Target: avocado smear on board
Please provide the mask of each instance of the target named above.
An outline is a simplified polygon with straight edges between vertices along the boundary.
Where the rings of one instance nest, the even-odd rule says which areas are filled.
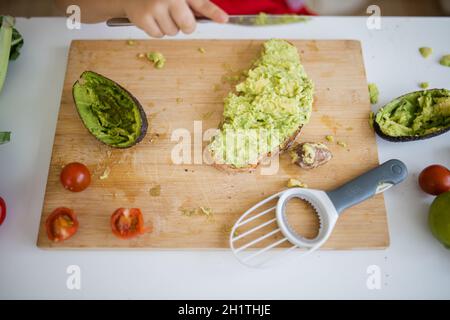
[[[383,133],[388,136],[397,137],[423,136],[446,130],[450,127],[450,90],[444,89],[435,89],[413,92],[400,97],[392,101],[379,110],[375,117],[375,121]]]
[[[139,103],[129,92],[113,81],[101,75],[91,71],[86,71],[81,76],[79,80],[73,85],[73,97],[79,114],[83,123],[90,133],[102,142],[112,147],[123,148],[131,147],[142,140],[146,133],[148,124],[145,113],[142,107]]]
[[[216,160],[228,165],[238,168],[246,167],[250,164],[257,164],[259,159],[264,155],[274,150],[297,132],[300,127],[308,123],[311,115],[313,99],[313,83],[307,76],[301,64],[297,48],[284,40],[274,39],[264,42],[261,56],[257,59],[243,81],[236,85],[235,91],[228,94],[224,101],[223,119],[220,130],[213,138],[209,146],[210,152]],[[267,134],[267,139],[262,139],[257,133]]]

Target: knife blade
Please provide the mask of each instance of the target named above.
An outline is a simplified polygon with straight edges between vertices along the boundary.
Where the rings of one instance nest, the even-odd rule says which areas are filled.
[[[309,21],[310,17],[306,16],[296,15],[278,15],[261,14],[257,15],[233,15],[229,16],[228,24],[232,24],[246,26],[265,26],[285,24],[300,23]],[[111,27],[128,26],[132,26],[134,25],[128,18],[124,17],[118,17],[107,20],[107,25]],[[213,22],[212,20],[205,18],[196,18],[197,23],[209,23]]]

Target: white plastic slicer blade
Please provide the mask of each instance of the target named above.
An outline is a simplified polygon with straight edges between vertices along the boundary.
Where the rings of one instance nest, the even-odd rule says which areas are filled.
[[[403,181],[407,176],[407,168],[401,160],[392,159],[354,179],[340,187],[328,192],[319,190],[300,188],[291,188],[270,196],[249,209],[237,220],[231,231],[229,241],[231,250],[240,262],[248,266],[256,267],[264,265],[275,257],[282,257],[296,249],[304,249],[295,253],[295,256],[308,254],[321,247],[329,238],[341,213],[347,208],[363,201]],[[295,197],[311,204],[319,219],[319,229],[317,235],[313,239],[305,238],[299,234],[290,226],[286,212],[286,204]],[[252,222],[252,227],[244,232],[236,232]],[[263,209],[266,204],[276,200],[276,205]],[[260,235],[256,233],[272,226],[271,230]],[[275,211],[275,218],[267,219],[272,212]],[[271,243],[266,244],[267,240],[274,239]],[[252,240],[243,241],[247,238]],[[256,235],[256,239],[251,237]]]

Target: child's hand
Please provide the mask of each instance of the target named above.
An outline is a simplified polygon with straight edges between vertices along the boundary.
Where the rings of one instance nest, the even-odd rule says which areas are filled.
[[[200,15],[208,18],[216,22],[223,23],[227,21],[228,15],[220,8],[208,0],[123,0],[123,10],[127,17],[137,26],[142,29],[151,36],[159,38],[168,35],[172,36],[177,34],[180,30],[186,34],[192,33],[195,29],[196,23],[194,12]]]

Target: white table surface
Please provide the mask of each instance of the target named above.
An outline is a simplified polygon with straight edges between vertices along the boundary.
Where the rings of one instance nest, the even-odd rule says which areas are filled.
[[[410,174],[405,182],[385,193],[391,244],[387,250],[361,251],[320,251],[304,259],[268,269],[250,269],[240,265],[228,251],[46,251],[36,248],[36,241],[69,47],[71,39],[112,39],[147,38],[143,32],[134,28],[108,29],[104,24],[83,25],[81,30],[67,30],[64,18],[18,19],[17,26],[26,40],[19,60],[10,64],[6,84],[0,96],[0,131],[13,131],[11,143],[0,146],[0,194],[8,203],[8,218],[0,228],[0,298],[160,298],[199,299],[232,298],[239,299],[370,298],[450,298],[450,252],[434,239],[427,226],[427,211],[433,198],[420,191],[417,184],[417,176],[421,169],[432,163],[439,163],[450,167],[450,134],[424,141],[398,144],[377,140],[380,162],[396,157],[407,164]],[[418,89],[418,82],[429,81],[432,87],[450,88],[450,69],[439,65],[437,61],[441,55],[450,53],[450,18],[382,18],[382,30],[367,30],[365,18],[342,18],[322,17],[305,24],[258,28],[201,24],[193,35],[176,38],[241,38],[356,39],[361,40],[368,80],[377,83],[381,92],[379,104],[374,109],[400,95]],[[69,290],[66,286],[68,265],[78,265],[81,269],[81,290]],[[369,290],[366,285],[367,267],[375,264],[381,269],[381,289]],[[435,54],[425,61],[417,52],[419,46],[432,46]]]

